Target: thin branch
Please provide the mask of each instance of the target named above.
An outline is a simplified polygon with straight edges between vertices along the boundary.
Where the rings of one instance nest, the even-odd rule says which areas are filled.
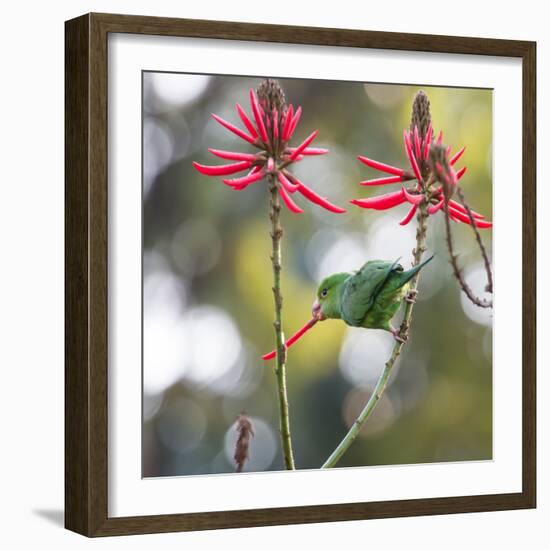
[[[476,241],[482,255],[487,276],[487,281],[486,291],[492,294],[493,292],[493,277],[490,263],[486,249],[482,241],[480,233],[475,223],[473,214],[468,204],[466,203],[462,189],[457,185],[457,194],[461,203],[466,210],[471,223],[470,224],[475,234]]]
[[[295,469],[291,438],[288,401],[286,383],[286,350],[282,325],[282,307],[283,301],[280,278],[281,268],[281,241],[283,230],[280,224],[280,212],[281,208],[276,178],[271,173],[269,177],[270,191],[270,210],[272,249],[273,288],[275,315],[274,324],[277,350],[275,371],[277,380],[281,440],[285,465],[286,469],[291,470]]]
[[[449,211],[449,203],[451,192],[449,182],[443,182],[446,239],[449,256],[454,275],[458,282],[462,290],[471,302],[476,305],[483,308],[492,308],[493,304],[492,300],[486,300],[478,297],[466,282],[458,263],[458,256],[454,250],[454,242],[451,227]],[[475,232],[477,241],[483,255],[488,278],[488,284],[487,289],[492,293],[492,275],[488,258],[480,236],[476,226],[474,218],[470,208],[465,204],[464,197],[458,185],[458,195],[470,218],[471,225]]]

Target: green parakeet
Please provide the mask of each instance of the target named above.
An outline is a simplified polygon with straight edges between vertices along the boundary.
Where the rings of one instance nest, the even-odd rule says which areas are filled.
[[[403,300],[414,301],[416,296],[409,295],[410,283],[412,279],[433,257],[432,256],[423,262],[407,271],[396,261],[392,262],[377,260],[368,261],[356,272],[336,273],[324,279],[317,289],[317,298],[312,307],[313,318],[320,321],[327,319],[341,319],[347,324],[351,326],[386,330],[392,333],[396,339],[400,340],[399,331],[391,325],[391,320],[398,311]]]

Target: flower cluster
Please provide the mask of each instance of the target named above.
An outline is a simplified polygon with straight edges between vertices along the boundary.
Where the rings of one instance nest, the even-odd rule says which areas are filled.
[[[240,104],[236,103],[236,110],[246,130],[242,129],[215,114],[211,115],[217,122],[259,151],[255,153],[226,151],[215,149],[209,149],[210,153],[217,157],[235,162],[230,164],[209,166],[193,162],[194,167],[202,174],[210,176],[226,176],[246,172],[246,174],[232,179],[223,179],[223,183],[235,190],[239,191],[271,175],[281,198],[290,211],[297,213],[304,212],[291,197],[296,191],[313,203],[335,213],[343,213],[346,209],[340,208],[316,193],[291,173],[288,169],[293,163],[299,162],[308,156],[326,154],[329,150],[310,146],[318,134],[316,129],[301,143],[295,147],[290,147],[290,142],[295,132],[302,113],[302,107],[294,108],[292,104],[287,106],[283,91],[277,82],[267,78],[261,84],[256,93],[250,89],[249,97],[252,116],[249,116]]]
[[[400,225],[407,225],[413,218],[421,202],[425,199],[428,203],[427,214],[432,215],[445,208],[445,185],[450,191],[450,195],[460,179],[466,171],[465,166],[455,172],[454,166],[464,153],[465,146],[451,156],[451,148],[443,146],[443,136],[442,132],[434,139],[432,125],[430,121],[424,133],[419,129],[419,125],[414,125],[411,130],[404,130],[404,145],[410,168],[404,169],[385,164],[363,156],[357,156],[360,161],[370,167],[385,173],[388,176],[359,182],[365,186],[374,186],[410,182],[414,184],[408,188],[404,185],[397,191],[365,199],[353,199],[351,203],[366,209],[386,210],[405,203],[411,205],[405,217],[400,221]],[[462,204],[449,198],[447,211],[449,216],[453,221],[470,224],[471,222],[466,209]],[[484,228],[492,227],[492,222],[486,221],[483,215],[472,211],[475,227]]]

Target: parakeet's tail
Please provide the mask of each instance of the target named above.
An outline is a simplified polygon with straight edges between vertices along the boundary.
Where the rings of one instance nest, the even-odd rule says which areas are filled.
[[[427,264],[435,257],[433,255],[427,259],[416,266],[408,270],[403,272],[400,277],[401,286],[406,284],[408,282]]]

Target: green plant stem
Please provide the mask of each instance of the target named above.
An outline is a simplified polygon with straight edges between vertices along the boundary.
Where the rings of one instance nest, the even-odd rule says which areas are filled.
[[[274,325],[276,338],[276,351],[277,349],[275,372],[277,380],[281,442],[286,470],[294,470],[295,468],[292,446],[289,416],[289,410],[286,383],[286,352],[282,322],[282,309],[283,299],[281,291],[281,242],[283,231],[280,222],[280,212],[281,208],[276,181],[273,175],[269,175],[270,189],[270,210],[272,249],[273,289],[275,313]]]
[[[393,367],[403,348],[404,342],[396,341],[390,357],[386,363],[383,370],[371,395],[365,406],[345,436],[326,461],[321,468],[333,468],[349,448],[360,432],[364,424],[373,412],[384,392]],[[419,207],[417,218],[416,246],[413,252],[413,266],[419,264],[426,249],[425,243],[427,230],[427,203],[425,199]],[[406,302],[403,321],[400,327],[399,336],[406,340],[411,324],[414,302]],[[418,283],[419,273],[411,282],[410,292],[416,294]]]

